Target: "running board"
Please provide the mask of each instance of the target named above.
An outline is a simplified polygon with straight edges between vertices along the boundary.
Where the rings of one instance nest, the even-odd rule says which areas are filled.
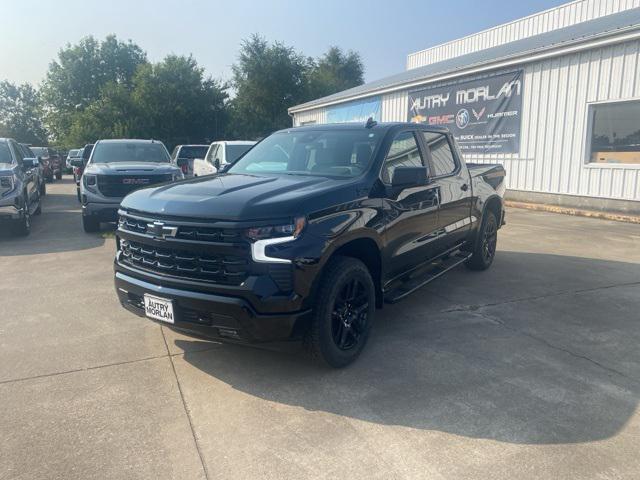
[[[433,262],[422,275],[411,277],[395,289],[384,294],[384,301],[387,303],[396,303],[420,288],[461,264],[471,257],[471,254],[466,252],[459,252],[447,258]]]

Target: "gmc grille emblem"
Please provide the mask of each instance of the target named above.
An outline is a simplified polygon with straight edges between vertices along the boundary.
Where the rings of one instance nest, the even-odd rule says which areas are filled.
[[[124,178],[121,182],[125,185],[145,185],[150,183],[150,180],[146,178]]]
[[[147,224],[146,232],[151,235],[157,238],[162,238],[164,239],[177,236],[178,227],[167,226],[162,222],[155,221]]]

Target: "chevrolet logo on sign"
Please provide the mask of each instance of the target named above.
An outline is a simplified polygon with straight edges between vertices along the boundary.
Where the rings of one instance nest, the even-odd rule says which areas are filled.
[[[167,226],[162,222],[155,221],[155,222],[147,224],[146,233],[157,238],[161,238],[163,239],[175,237],[178,231],[178,227]]]

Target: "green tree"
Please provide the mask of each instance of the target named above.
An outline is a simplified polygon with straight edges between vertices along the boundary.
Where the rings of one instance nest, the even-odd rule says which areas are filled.
[[[133,101],[130,89],[122,85],[110,83],[103,87],[99,98],[95,100],[83,110],[76,113],[72,118],[68,129],[62,138],[62,144],[69,146],[79,146],[93,142],[98,139],[115,138],[123,138],[139,136],[140,130],[138,122],[140,115]]]
[[[153,65],[149,64],[140,67],[133,80],[134,85],[132,96],[139,117],[138,121],[142,136],[161,139],[170,148],[181,143],[209,142],[223,137],[226,125],[226,104],[228,97],[225,86],[204,75],[204,71],[193,57],[169,55],[163,61]]]
[[[170,150],[175,144],[208,142],[223,137],[226,120],[225,106],[227,98],[226,87],[205,76],[203,70],[192,57],[170,55],[157,64],[144,64],[139,66],[129,85],[113,82],[108,83],[102,87],[99,97],[73,116],[64,139],[65,145],[81,145],[102,138],[152,138],[162,140]]]
[[[263,38],[254,34],[249,40],[243,41],[237,63],[233,65],[233,85],[237,94],[231,103],[232,125],[233,136],[252,139],[263,136],[277,130],[291,125],[291,120],[287,112],[287,108],[304,100],[306,92],[306,81],[309,68],[309,60],[291,48],[277,42],[270,44]]]
[[[314,63],[308,74],[308,100],[322,97],[363,84],[364,67],[360,56],[357,52],[349,51],[345,53],[338,47],[332,45],[327,52]]]
[[[77,45],[68,45],[58,53],[58,59],[51,62],[42,89],[42,94],[46,107],[46,122],[54,138],[60,139],[69,133],[74,116],[83,111],[101,96],[103,88],[110,83],[130,88],[133,77],[139,66],[147,63],[146,53],[138,46],[130,41],[124,42],[118,40],[114,35],[109,35],[101,42],[91,36],[83,38]]]
[[[30,84],[15,85],[7,81],[1,81],[0,86],[0,137],[11,137],[20,142],[41,145],[47,145],[47,134],[42,122],[42,113],[38,93]]]

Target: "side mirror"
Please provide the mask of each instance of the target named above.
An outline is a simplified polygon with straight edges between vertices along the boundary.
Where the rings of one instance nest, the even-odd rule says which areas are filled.
[[[22,161],[22,166],[24,170],[29,170],[35,168],[39,164],[37,159],[35,158],[24,158]]]
[[[430,181],[426,167],[397,167],[394,171],[392,181],[392,187],[397,188],[407,188],[428,185]]]
[[[79,158],[74,158],[69,161],[70,165],[77,168],[82,168],[84,165],[84,160]]]
[[[219,158],[215,158],[214,161],[214,167],[218,170],[220,170],[221,166],[220,164],[220,160]]]

